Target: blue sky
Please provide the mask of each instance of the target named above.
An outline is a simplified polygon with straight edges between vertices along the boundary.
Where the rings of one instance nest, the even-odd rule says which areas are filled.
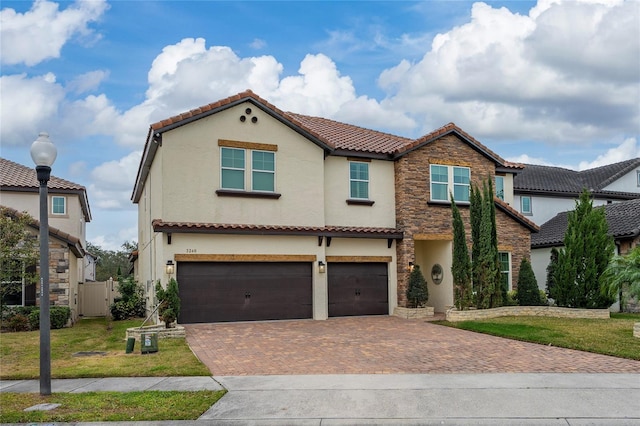
[[[136,240],[136,209],[130,199],[144,138],[151,123],[248,89],[285,110],[328,118],[415,138],[452,121],[507,160],[583,169],[640,156],[640,2],[616,0],[565,1],[559,0],[482,2],[460,1],[395,2],[345,1],[246,1],[115,1],[93,0],[66,2],[42,1],[3,1],[1,5],[0,139],[2,157],[30,166],[29,147],[40,131],[48,131],[59,152],[52,174],[87,186],[94,221],[87,226],[88,241],[113,250],[126,240]]]

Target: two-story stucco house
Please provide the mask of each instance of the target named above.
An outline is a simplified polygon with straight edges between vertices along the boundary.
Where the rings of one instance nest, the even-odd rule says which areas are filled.
[[[455,194],[468,221],[468,198],[470,185],[498,177],[506,191],[506,199],[512,201],[513,175],[519,168],[509,164],[452,123],[417,140],[396,136],[322,118],[282,111],[250,91],[245,92],[150,125],[131,200],[138,205],[139,230],[136,277],[151,291],[156,281],[167,282],[165,264],[173,264],[179,285],[182,308],[179,323],[304,318],[325,319],[332,316],[392,314],[395,307],[407,305],[405,296],[410,264],[418,264],[426,274],[431,298],[429,304],[440,312],[453,304],[451,265],[452,230],[449,191]],[[530,233],[538,228],[503,201],[496,198],[501,256],[506,284],[512,286],[517,280],[517,267],[521,258],[529,256]]]
[[[594,206],[609,204],[622,201],[640,198],[640,157],[583,171],[577,171],[556,167],[526,164],[514,179],[514,206],[524,215],[537,224],[541,225],[551,219],[559,213],[573,210],[581,192],[586,188],[591,193]]]
[[[50,257],[50,299],[52,305],[70,306],[73,320],[78,316],[78,284],[85,281],[86,277],[96,273],[88,265],[90,255],[85,252],[86,242],[86,225],[91,219],[89,203],[85,187],[52,175],[48,185],[48,202],[50,237],[49,245]],[[25,212],[35,219],[33,227],[36,234],[39,226],[39,184],[36,177],[35,168],[30,168],[8,160],[0,158],[0,204],[6,208],[7,214],[20,214]],[[37,289],[33,286],[23,287],[23,293],[14,296],[10,304],[33,305],[39,303],[36,297]]]

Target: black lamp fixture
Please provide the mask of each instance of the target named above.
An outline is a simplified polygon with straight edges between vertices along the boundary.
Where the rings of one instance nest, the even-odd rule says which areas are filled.
[[[165,268],[165,273],[170,276],[174,274],[175,270],[175,268],[174,264],[172,260],[168,260],[166,263]]]

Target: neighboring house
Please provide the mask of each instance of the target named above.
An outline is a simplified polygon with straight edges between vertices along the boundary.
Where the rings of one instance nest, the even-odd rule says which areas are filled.
[[[604,208],[609,230],[609,235],[613,236],[616,246],[616,254],[624,255],[628,253],[635,247],[640,245],[640,198],[637,199],[609,204],[598,207]],[[537,234],[532,235],[531,244],[531,263],[540,289],[546,289],[547,274],[546,270],[550,261],[551,249],[563,247],[565,234],[568,222],[568,212],[561,212],[541,226]]]
[[[93,256],[85,252],[86,242],[86,223],[92,219],[85,187],[51,175],[48,185],[48,203],[50,235],[50,284],[52,305],[70,306],[72,313],[72,319],[75,320],[78,314],[78,284],[84,282],[88,272],[85,265],[95,262]],[[16,212],[26,212],[36,220],[33,228],[39,228],[39,183],[36,177],[35,167],[30,168],[8,160],[0,158],[0,203]],[[34,304],[33,298],[29,297],[23,304]]]
[[[594,206],[609,204],[622,201],[640,198],[640,157],[621,162],[582,171],[575,171],[562,168],[527,164],[517,175],[514,180],[514,208],[540,226],[560,212],[573,210],[581,192],[586,188],[591,193]]]
[[[505,284],[511,288],[516,281],[520,259],[529,257],[530,233],[538,227],[507,204],[513,201],[513,176],[521,167],[506,162],[452,123],[416,140],[396,136],[322,118],[285,112],[248,91],[150,125],[131,200],[138,205],[138,247],[135,276],[150,290],[157,280],[165,284],[171,276],[165,274],[165,264],[174,264],[182,305],[180,323],[301,318],[325,319],[332,316],[392,314],[396,306],[406,306],[406,290],[410,264],[420,265],[429,284],[429,304],[439,312],[454,304],[451,271],[452,223],[449,193],[454,193],[467,223],[467,237],[470,243],[468,198],[470,185],[496,179],[505,201],[496,198],[499,247]]]

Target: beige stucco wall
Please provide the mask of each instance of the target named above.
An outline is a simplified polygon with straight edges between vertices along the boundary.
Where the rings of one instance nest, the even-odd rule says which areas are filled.
[[[325,161],[325,215],[327,225],[378,227],[395,227],[395,200],[394,165],[392,161],[373,160],[369,163],[369,199],[375,202],[372,206],[354,205],[349,205],[345,202],[350,196],[349,161],[346,157],[337,157],[329,156]]]
[[[252,105],[246,103],[164,133],[160,157],[155,157],[154,166],[161,164],[163,176],[162,185],[163,200],[161,215],[156,217],[168,221],[315,226],[324,226],[324,155],[322,149]],[[279,200],[229,197],[218,196],[215,191],[221,189],[220,150],[217,142],[223,140],[277,145],[275,183],[275,192],[282,194]],[[250,106],[252,110],[251,117],[257,117],[258,121],[254,124],[249,119],[242,123],[239,119]],[[245,175],[250,173],[250,157],[247,155]]]
[[[452,263],[452,242],[447,240],[422,241],[418,240],[414,242],[415,250],[415,262],[420,268],[428,285],[429,295],[427,305],[434,307],[435,312],[445,312],[449,307],[453,305],[453,280],[450,267]],[[443,278],[441,284],[435,284],[431,276],[431,270],[434,264],[441,264],[443,271]],[[410,272],[407,269],[407,278]]]
[[[519,210],[519,207],[514,205],[514,191],[513,178],[513,174],[507,173],[503,176],[504,180],[504,201],[511,206]]]

